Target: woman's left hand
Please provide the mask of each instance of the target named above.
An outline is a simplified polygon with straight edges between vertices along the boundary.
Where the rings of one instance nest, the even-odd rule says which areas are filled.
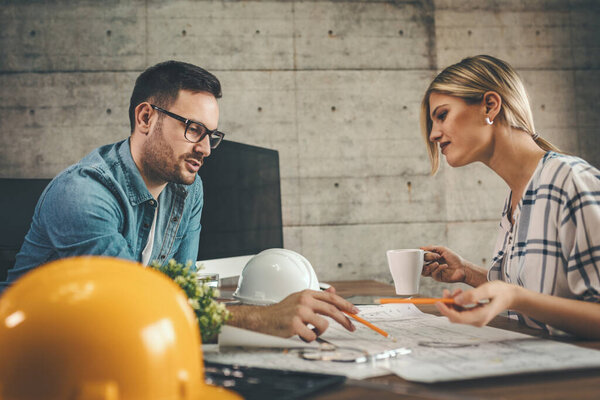
[[[450,307],[440,302],[436,303],[436,307],[440,313],[448,318],[451,322],[467,324],[483,327],[501,312],[512,307],[520,287],[501,281],[491,281],[481,285],[475,289],[463,292],[459,288],[450,295],[449,291],[444,290],[444,298],[451,297],[455,299],[455,305]]]

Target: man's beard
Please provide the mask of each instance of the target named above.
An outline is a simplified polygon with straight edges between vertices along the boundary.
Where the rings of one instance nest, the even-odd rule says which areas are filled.
[[[142,163],[143,168],[148,178],[153,181],[157,182],[164,181],[162,182],[175,183],[189,185],[194,182],[196,174],[191,174],[183,170],[181,166],[184,165],[184,160],[190,158],[202,160],[202,156],[186,154],[178,158],[170,145],[165,139],[162,127],[162,119],[159,119],[152,135],[145,143],[143,149],[144,155]]]

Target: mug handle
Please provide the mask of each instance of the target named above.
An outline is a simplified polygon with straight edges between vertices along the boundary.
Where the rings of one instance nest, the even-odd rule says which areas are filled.
[[[434,262],[433,260],[431,261],[427,261],[423,260],[424,262],[423,261],[423,266],[429,265],[430,264]],[[439,254],[431,251],[428,251],[422,250],[424,251],[424,255],[428,253],[433,254]]]

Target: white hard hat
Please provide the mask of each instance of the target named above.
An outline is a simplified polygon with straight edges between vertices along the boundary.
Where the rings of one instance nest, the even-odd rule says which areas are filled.
[[[290,294],[307,289],[319,290],[319,282],[312,266],[303,256],[293,251],[285,249],[274,248],[265,250],[250,259],[245,266],[240,277],[237,288],[233,295],[234,298],[246,304],[265,305],[278,303]]]

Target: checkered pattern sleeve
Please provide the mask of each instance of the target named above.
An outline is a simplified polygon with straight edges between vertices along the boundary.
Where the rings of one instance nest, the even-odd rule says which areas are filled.
[[[560,200],[561,205],[558,232],[563,255],[566,259],[567,277],[568,284],[572,292],[584,300],[600,303],[600,172],[588,164],[574,159],[565,177]]]

